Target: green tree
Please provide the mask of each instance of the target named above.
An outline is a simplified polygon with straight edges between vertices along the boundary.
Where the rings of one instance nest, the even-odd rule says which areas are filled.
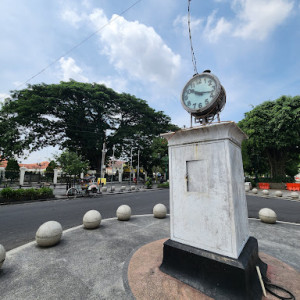
[[[289,96],[283,96],[274,101],[267,101],[257,106],[251,111],[246,113],[244,119],[237,125],[250,137],[245,143],[246,152],[249,160],[248,165],[252,166],[263,167],[260,164],[267,160],[269,167],[269,172],[272,178],[283,177],[287,174],[287,167],[293,164],[298,165],[299,161],[300,145],[300,96],[291,97]]]
[[[76,154],[75,152],[66,151],[55,157],[56,160],[58,164],[67,175],[81,176],[80,175],[80,173],[85,173],[89,168],[89,162],[84,160],[81,156]]]
[[[151,145],[151,153],[149,163],[151,168],[153,172],[158,172],[163,173],[165,172],[167,167],[168,167],[168,144],[166,139],[159,137],[153,139],[153,141]]]
[[[102,146],[105,141],[108,150],[107,157],[112,156],[112,146],[116,146],[115,157],[129,157],[132,148],[135,162],[137,158],[137,153],[140,149],[140,162],[146,167],[151,145],[153,138],[166,131],[177,128],[170,123],[170,118],[160,111],[156,111],[148,106],[147,102],[128,94],[120,94],[102,85],[71,81],[48,85],[44,84],[29,85],[27,89],[11,92],[11,99],[7,100],[0,111],[0,143],[4,157],[13,153],[20,155],[25,150],[35,151],[49,145],[60,145],[61,149],[67,149],[81,155],[84,159],[89,160],[92,168],[100,170]]]
[[[7,161],[7,165],[5,169],[5,176],[6,178],[11,180],[12,181],[18,178],[19,176],[19,170],[20,170],[18,162],[14,159],[10,159]]]
[[[54,173],[54,169],[57,167],[57,163],[55,161],[51,160],[46,169],[45,175],[47,179],[53,179]]]

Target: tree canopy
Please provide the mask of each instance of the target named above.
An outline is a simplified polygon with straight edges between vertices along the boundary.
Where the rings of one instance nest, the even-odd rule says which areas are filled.
[[[7,165],[5,169],[5,177],[8,179],[14,180],[18,178],[19,176],[19,170],[20,170],[18,162],[14,159],[10,159],[7,161]]]
[[[299,164],[300,144],[300,96],[291,97],[289,96],[283,96],[274,101],[268,101],[264,102],[245,114],[245,118],[237,125],[249,136],[248,140],[244,142],[243,148],[244,160],[247,170],[262,170],[266,169],[266,161],[269,167],[269,172],[272,178],[279,177],[283,177],[291,171],[298,169],[291,167]]]
[[[59,165],[66,174],[71,175],[80,176],[80,173],[84,173],[88,170],[89,166],[89,162],[88,161],[84,161],[81,156],[76,154],[75,152],[65,151],[64,152],[57,156],[56,155],[56,160]]]
[[[83,83],[71,81],[58,84],[43,84],[29,85],[27,89],[12,91],[10,99],[6,100],[0,112],[0,154],[4,159],[13,155],[21,155],[26,150],[33,151],[38,150],[46,146],[52,146],[59,145],[61,149],[67,149],[81,155],[90,162],[90,166],[94,169],[100,169],[102,150],[104,141],[108,150],[107,157],[112,155],[112,145],[116,146],[115,157],[128,157],[131,149],[136,153],[134,159],[136,159],[138,148],[140,152],[140,162],[147,169],[146,163],[151,152],[150,148],[153,138],[164,132],[178,128],[170,123],[170,118],[160,111],[156,111],[147,105],[146,101],[124,93],[118,93],[111,89],[99,84]]]

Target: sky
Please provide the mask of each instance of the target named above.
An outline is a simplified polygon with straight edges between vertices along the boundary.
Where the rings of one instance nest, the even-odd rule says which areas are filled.
[[[181,92],[185,84],[194,75],[187,22],[188,0],[47,0],[0,0],[0,17],[0,102],[9,96],[11,90],[26,88],[27,84],[48,83],[57,83],[71,79],[82,82],[101,83],[119,92],[125,92],[145,100],[156,110],[161,110],[171,117],[172,123],[181,127],[190,125],[190,116],[182,107],[180,101]],[[227,93],[227,102],[220,116],[222,121],[240,121],[246,112],[264,101],[276,99],[283,95],[299,96],[300,78],[300,0],[191,0],[190,7],[192,39],[198,73],[209,68],[219,79]],[[58,153],[58,147],[42,150],[20,158],[20,162],[40,162],[52,158],[52,154]]]

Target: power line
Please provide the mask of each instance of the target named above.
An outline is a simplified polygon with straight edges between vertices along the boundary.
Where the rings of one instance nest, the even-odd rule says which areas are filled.
[[[57,58],[52,62],[37,73],[36,74],[32,76],[21,84],[20,84],[15,88],[17,89],[22,86],[26,84],[39,75],[56,63],[62,58],[70,53],[79,47],[106,27],[115,21],[140,2],[143,0],[137,0],[137,1],[123,11],[118,15],[105,24],[97,30],[82,40],[82,41],[75,45],[67,51],[62,55]],[[2,97],[0,100],[4,100],[6,98]]]
[[[194,69],[195,74],[198,74],[197,70],[196,61],[196,60],[193,47],[192,43],[191,28],[190,22],[191,24],[190,18],[191,20],[190,15],[190,4],[191,0],[188,0],[188,27],[189,33],[190,45],[191,49],[192,61]]]

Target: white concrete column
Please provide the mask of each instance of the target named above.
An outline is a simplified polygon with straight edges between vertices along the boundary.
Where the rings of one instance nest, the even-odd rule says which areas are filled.
[[[20,186],[23,186],[24,184],[25,170],[26,172],[27,168],[23,167],[20,168],[20,173],[19,182]]]
[[[57,184],[58,170],[59,169],[54,169],[53,184],[56,185]]]
[[[80,179],[83,179],[84,177],[84,173],[80,173]]]
[[[122,179],[123,173],[119,172],[119,182],[122,183]]]
[[[148,172],[144,171],[145,177],[145,183],[147,180],[147,173]]]

